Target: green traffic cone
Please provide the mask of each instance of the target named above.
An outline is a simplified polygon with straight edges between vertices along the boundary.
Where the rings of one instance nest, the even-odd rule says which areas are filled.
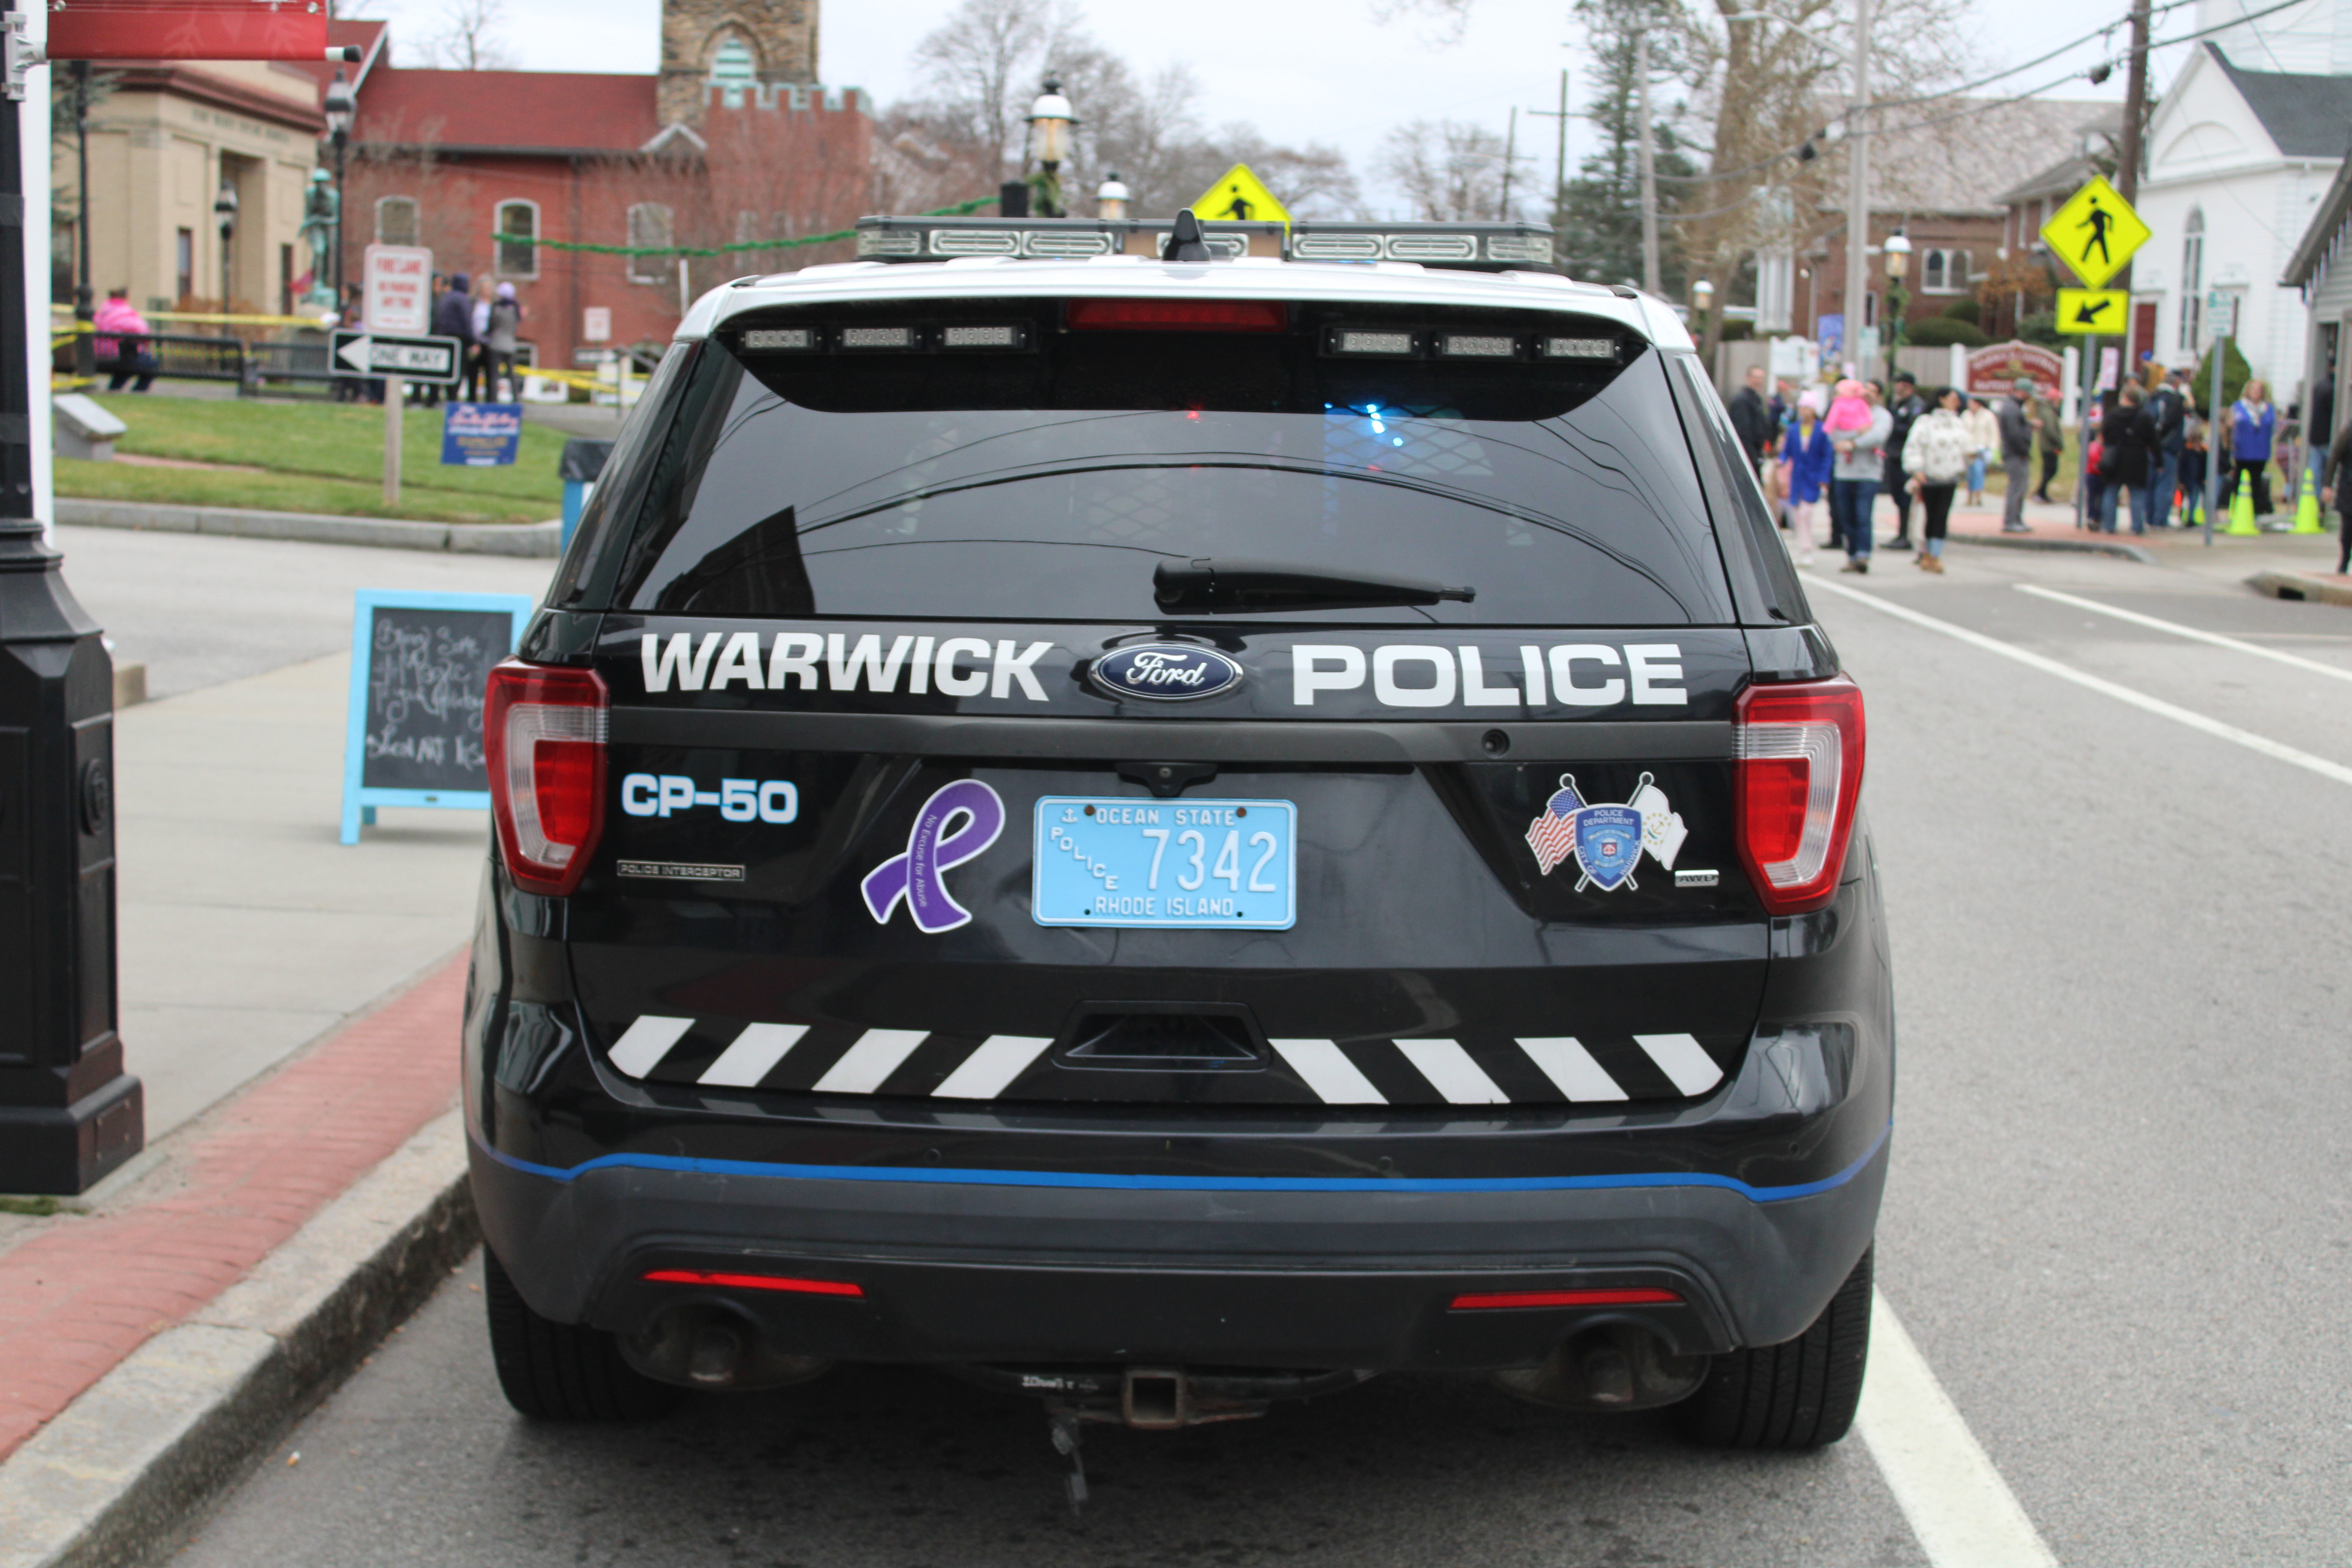
[[[2250,475],[2242,473],[2239,485],[2230,505],[2228,524],[2222,531],[2231,535],[2257,535],[2260,531],[2255,522]]]
[[[2302,486],[2295,511],[2294,525],[2290,531],[2300,534],[2323,532],[2323,529],[2315,488],[2307,479]]]

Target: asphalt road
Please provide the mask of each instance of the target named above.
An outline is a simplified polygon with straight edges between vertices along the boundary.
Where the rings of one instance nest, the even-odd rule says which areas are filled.
[[[2352,1350],[2343,1289],[2352,1259],[2352,1075],[2345,1071],[2352,785],[1825,590],[1815,602],[1870,702],[1867,806],[1889,891],[1903,1030],[1902,1093],[1878,1257],[1880,1289],[2050,1552],[2068,1564],[2309,1563],[2341,1560],[2352,1466]],[[1073,1525],[1037,1410],[918,1371],[852,1368],[782,1394],[701,1399],[658,1425],[604,1432],[531,1427],[510,1415],[495,1392],[470,1267],[268,1459],[179,1553],[183,1568],[365,1564],[979,1564],[1611,1563],[1836,1565],[1977,1561],[1924,1543],[1859,1436],[1819,1456],[1754,1458],[1682,1449],[1659,1418],[1580,1419],[1527,1407],[1477,1384],[1404,1376],[1256,1421],[1164,1436],[1103,1431],[1088,1437],[1095,1500]],[[2352,671],[2352,610],[2254,598],[2221,570],[1955,549],[1950,574],[1931,580],[1895,555],[1850,587],[2341,765],[2352,762],[2352,682],[2021,592],[2027,582]]]

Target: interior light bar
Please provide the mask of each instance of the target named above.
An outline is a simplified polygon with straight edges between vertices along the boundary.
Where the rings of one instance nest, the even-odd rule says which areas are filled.
[[[854,326],[842,328],[838,334],[838,346],[845,351],[904,351],[915,347],[915,330],[909,326]]]
[[[1337,355],[1389,357],[1412,357],[1417,352],[1416,333],[1405,330],[1335,327],[1328,330],[1325,336],[1325,352]]]
[[[1439,353],[1443,357],[1509,359],[1517,357],[1518,339],[1508,335],[1444,332],[1439,335]]]
[[[810,328],[751,329],[742,332],[740,342],[744,350],[757,352],[810,352],[818,346],[815,331]]]
[[[958,351],[1018,350],[1028,348],[1031,331],[1025,322],[977,324],[950,324],[939,329],[939,345],[942,350]]]
[[[1541,340],[1540,351],[1543,357],[1551,359],[1615,360],[1618,353],[1617,341],[1612,338],[1575,337],[1548,337]]]

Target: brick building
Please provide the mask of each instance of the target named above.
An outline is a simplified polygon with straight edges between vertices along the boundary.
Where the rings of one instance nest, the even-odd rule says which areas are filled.
[[[625,74],[420,69],[394,67],[383,22],[332,22],[330,40],[365,51],[350,75],[357,104],[345,177],[344,277],[355,282],[369,242],[427,245],[441,273],[468,273],[478,294],[511,281],[525,311],[522,335],[531,362],[562,366],[592,361],[616,348],[657,353],[693,295],[731,277],[848,257],[847,244],[743,251],[688,260],[554,249],[543,240],[637,247],[740,245],[840,230],[867,208],[873,178],[872,103],[863,91],[816,85],[815,0],[666,0],[659,71]],[[311,68],[323,91],[336,68]]]

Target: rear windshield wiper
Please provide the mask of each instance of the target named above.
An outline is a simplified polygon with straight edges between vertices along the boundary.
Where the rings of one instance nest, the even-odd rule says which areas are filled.
[[[1341,572],[1275,562],[1230,558],[1200,558],[1184,563],[1162,561],[1154,571],[1154,597],[1162,611],[1201,613],[1266,613],[1290,610],[1426,605],[1448,600],[1468,602],[1475,598],[1474,587],[1448,587],[1433,581],[1366,572]]]

